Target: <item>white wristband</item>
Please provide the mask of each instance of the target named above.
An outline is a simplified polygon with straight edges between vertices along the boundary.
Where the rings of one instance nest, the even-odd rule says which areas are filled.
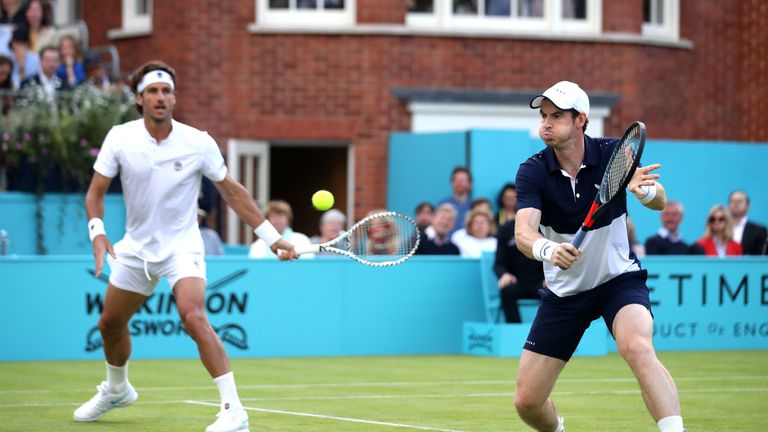
[[[264,240],[267,245],[271,246],[279,240],[281,239],[281,235],[268,220],[266,220],[256,228],[254,232],[260,239]]]
[[[651,186],[644,185],[640,186],[641,193],[632,193],[638,200],[641,204],[646,204],[652,201],[655,197],[657,193],[657,187],[655,184]]]
[[[535,260],[542,261],[551,262],[551,258],[557,243],[554,242],[542,237],[535,241],[532,247],[532,254]]]
[[[89,236],[91,243],[99,235],[106,235],[103,220],[99,218],[92,218],[88,223],[88,228]]]

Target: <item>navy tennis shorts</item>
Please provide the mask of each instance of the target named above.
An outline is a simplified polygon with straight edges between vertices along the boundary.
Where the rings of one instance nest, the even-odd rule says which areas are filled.
[[[542,290],[542,300],[527,339],[523,348],[536,353],[568,361],[575,351],[585,331],[594,320],[602,316],[611,334],[614,318],[621,308],[630,304],[639,304],[644,306],[650,311],[649,289],[646,284],[647,270],[641,270],[623,274],[588,291],[565,297],[559,297],[549,290]]]

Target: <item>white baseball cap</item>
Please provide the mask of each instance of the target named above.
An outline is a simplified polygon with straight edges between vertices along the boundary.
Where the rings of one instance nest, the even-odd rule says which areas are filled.
[[[530,107],[535,109],[540,107],[544,98],[549,99],[554,105],[563,110],[574,109],[589,116],[590,106],[589,99],[585,91],[576,84],[569,81],[561,81],[547,89],[544,93],[533,98],[530,103]]]

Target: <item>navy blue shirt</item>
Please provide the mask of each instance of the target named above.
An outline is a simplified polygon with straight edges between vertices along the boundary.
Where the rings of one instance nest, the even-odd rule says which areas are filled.
[[[534,155],[520,165],[516,178],[517,194],[517,209],[534,208],[541,211],[540,230],[545,237],[558,243],[569,242],[582,224],[595,198],[609,159],[619,139],[594,138],[584,135],[585,153],[583,163],[575,179],[571,179],[560,166],[553,149],[549,147]],[[581,259],[568,270],[562,270],[550,263],[543,263],[548,287],[559,296],[565,296],[591,289],[627,271],[639,270],[639,264],[629,244],[626,226],[626,191],[622,191],[596,221],[581,247],[583,254]]]

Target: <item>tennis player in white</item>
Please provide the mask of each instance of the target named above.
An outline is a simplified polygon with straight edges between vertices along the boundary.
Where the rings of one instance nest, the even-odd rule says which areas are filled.
[[[136,95],[136,107],[143,118],[113,127],[105,139],[94,166],[95,171],[86,198],[89,234],[92,241],[97,275],[101,274],[105,253],[109,253],[108,259],[111,270],[103,311],[98,324],[102,336],[108,379],[97,386],[97,395],[73,412],[76,421],[95,421],[111,409],[131,405],[139,396],[128,380],[128,359],[132,350],[128,321],[152,293],[160,278],[165,276],[173,290],[179,315],[187,332],[197,344],[201,359],[221,394],[221,407],[215,422],[206,428],[206,432],[227,432],[248,431],[248,417],[239,399],[228,357],[220,340],[208,321],[205,311],[206,271],[202,240],[197,223],[197,199],[203,174],[213,181],[224,199],[271,247],[284,260],[297,258],[293,245],[283,239],[263,215],[245,188],[229,175],[216,142],[206,133],[172,119],[175,103],[175,70],[160,61],[152,61],[140,67],[133,76],[133,89]],[[119,174],[122,184],[127,216],[125,237],[112,247],[103,227],[104,197],[112,178]]]

